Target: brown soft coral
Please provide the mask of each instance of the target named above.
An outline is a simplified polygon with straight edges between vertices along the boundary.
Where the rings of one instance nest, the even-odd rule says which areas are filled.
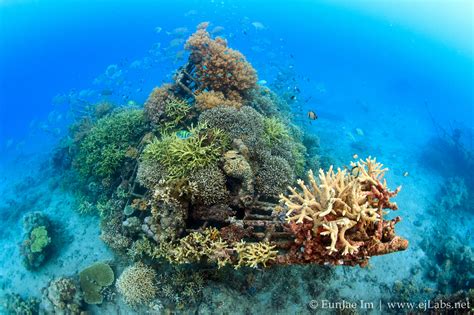
[[[195,103],[197,108],[202,111],[204,110],[213,108],[219,106],[227,106],[239,108],[243,105],[240,102],[226,99],[222,92],[217,92],[211,91],[209,92],[201,92],[195,96]]]
[[[245,97],[248,91],[256,86],[257,77],[255,69],[248,63],[243,55],[238,51],[228,48],[225,40],[221,38],[212,39],[205,27],[200,27],[186,42],[185,48],[191,52],[190,60],[196,67],[196,73],[203,90],[218,92],[222,92],[226,99],[240,103]]]
[[[396,195],[400,188],[390,192],[383,177],[386,170],[376,160],[370,158],[353,164],[353,173],[338,169],[335,173],[332,167],[326,172],[319,170],[319,182],[315,179],[312,172],[308,174],[309,186],[299,179],[300,191],[290,187],[290,196],[279,195],[284,206],[285,213],[289,226],[289,230],[296,236],[291,255],[282,259],[287,259],[291,262],[308,262],[342,264],[350,265],[357,264],[366,265],[370,256],[386,254],[392,252],[406,249],[408,242],[394,235],[394,225],[401,219],[397,218],[391,221],[383,220],[383,209],[397,210],[396,204],[391,202],[390,198]]]

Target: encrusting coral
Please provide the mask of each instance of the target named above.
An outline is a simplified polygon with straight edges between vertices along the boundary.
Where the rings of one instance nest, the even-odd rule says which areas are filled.
[[[284,206],[277,209],[284,212],[291,231],[296,237],[292,250],[292,255],[286,258],[291,262],[308,262],[342,264],[357,264],[365,265],[370,257],[406,249],[408,242],[400,237],[394,235],[393,226],[400,220],[399,216],[391,221],[383,221],[383,209],[397,210],[397,205],[389,200],[399,192],[400,188],[390,192],[383,177],[387,170],[379,163],[369,157],[365,161],[361,160],[351,164],[353,168],[351,174],[346,170],[339,169],[335,173],[332,167],[326,172],[319,170],[319,183],[314,177],[312,171],[308,172],[309,186],[301,180],[297,180],[302,191],[289,187],[291,194],[287,196],[280,194],[280,200]]]

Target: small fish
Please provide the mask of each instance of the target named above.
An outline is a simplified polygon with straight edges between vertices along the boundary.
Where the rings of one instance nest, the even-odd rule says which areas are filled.
[[[351,173],[352,175],[356,177],[358,177],[360,175],[360,171],[359,166],[354,166],[353,168],[352,166]]]
[[[358,159],[359,158],[358,154],[355,154],[351,157],[354,159]]]
[[[267,83],[267,81],[265,80],[262,80],[258,81],[258,84],[261,85],[266,85]]]
[[[159,27],[159,26],[155,28],[155,31],[157,34],[161,32],[162,31],[162,27]]]
[[[290,100],[295,100],[296,98],[295,94],[294,96],[293,94],[291,97],[290,95]]]
[[[294,87],[294,90],[298,93],[300,93],[300,89],[298,87]]]
[[[254,26],[256,30],[262,30],[266,28],[261,22],[256,21],[256,22],[251,23],[252,25],[253,26]]]
[[[99,93],[103,96],[109,96],[113,94],[113,91],[109,89],[104,89]]]
[[[308,117],[310,120],[314,120],[318,119],[318,118],[317,114],[313,111],[308,111],[308,114],[307,112]]]
[[[406,177],[410,176],[409,175],[409,172],[407,171],[405,172],[404,172],[403,176]]]
[[[191,132],[190,132],[186,130],[179,130],[181,131],[177,131],[176,134],[177,137],[183,140],[185,140],[192,136]]]

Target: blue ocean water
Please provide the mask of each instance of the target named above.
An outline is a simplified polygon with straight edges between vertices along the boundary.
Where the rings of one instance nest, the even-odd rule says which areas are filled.
[[[3,293],[14,292],[28,294],[17,278],[9,275],[16,271],[21,272],[29,288],[43,288],[51,276],[71,275],[91,263],[91,258],[73,254],[74,246],[54,258],[63,262],[60,267],[51,262],[45,272],[34,278],[17,264],[7,262],[8,255],[19,255],[16,245],[21,241],[21,217],[29,211],[56,212],[73,204],[73,197],[63,195],[49,186],[41,172],[59,141],[65,137],[82,104],[106,100],[122,105],[142,106],[153,88],[171,80],[173,71],[185,63],[189,54],[183,50],[185,41],[202,21],[209,21],[211,34],[226,37],[229,46],[242,52],[257,71],[260,84],[285,92],[285,97],[295,100],[291,110],[295,124],[320,138],[321,155],[328,156],[335,165],[342,166],[356,154],[361,157],[376,156],[392,171],[387,175],[392,187],[402,185],[403,189],[397,200],[403,220],[397,231],[410,241],[410,249],[404,252],[374,259],[373,271],[363,271],[376,279],[371,282],[358,279],[354,288],[342,287],[344,280],[357,278],[357,272],[341,275],[327,286],[343,291],[339,297],[345,297],[375,284],[374,301],[410,294],[414,296],[426,288],[441,294],[473,289],[473,272],[456,266],[447,271],[445,264],[473,264],[450,256],[445,259],[428,255],[435,248],[437,233],[445,234],[461,243],[443,251],[471,252],[473,244],[473,197],[474,55],[474,5],[469,1],[416,1],[412,3],[298,0],[292,1],[247,0],[109,1],[4,0],[0,3],[0,190],[3,194],[0,210],[6,229],[13,225],[12,231],[4,235],[5,267],[0,276]],[[77,217],[72,235],[80,231],[98,238],[98,223],[92,219]],[[305,310],[312,294],[308,291],[303,300],[282,308],[282,314]],[[87,246],[103,259],[113,259],[113,254],[98,241]],[[441,204],[444,208],[455,209],[457,214],[438,214],[430,212],[434,204]],[[440,270],[457,273],[461,279],[441,279]],[[438,288],[444,280],[452,286],[452,291],[444,292]],[[314,111],[319,117],[315,122],[308,119],[307,111]],[[399,265],[384,275],[384,264]],[[22,205],[23,193],[31,197],[27,205]],[[259,287],[260,299],[265,299],[265,288]],[[303,277],[305,271],[294,270],[295,277]],[[72,260],[76,262],[69,268],[62,266]],[[384,286],[390,288],[391,296],[383,290]],[[453,200],[437,199],[449,195]],[[407,284],[411,276],[414,282]]]

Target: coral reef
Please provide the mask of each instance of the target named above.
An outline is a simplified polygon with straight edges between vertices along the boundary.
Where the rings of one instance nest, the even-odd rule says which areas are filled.
[[[84,295],[84,301],[88,304],[102,304],[104,297],[102,291],[113,283],[115,278],[114,273],[111,267],[106,263],[96,263],[83,270],[79,273],[80,285]]]
[[[390,221],[383,220],[383,209],[397,210],[397,205],[389,200],[398,193],[400,187],[394,191],[390,191],[382,179],[387,169],[370,157],[352,164],[353,168],[351,173],[339,169],[335,173],[332,167],[326,172],[319,170],[319,185],[310,170],[308,174],[309,186],[301,180],[297,180],[302,192],[290,187],[290,196],[280,195],[283,206],[277,210],[283,211],[290,228],[296,239],[289,257],[286,257],[288,263],[307,262],[355,265],[354,264],[366,265],[370,257],[406,249],[408,245],[407,241],[395,235],[393,227],[401,219],[398,217]]]
[[[30,270],[34,270],[39,268],[44,263],[51,253],[51,241],[52,241],[50,233],[48,232],[51,228],[50,222],[45,215],[39,212],[34,212],[24,216],[23,222],[25,233],[24,239],[20,246],[20,251],[25,267]]]
[[[85,310],[82,304],[82,295],[80,289],[73,279],[61,277],[50,282],[44,293],[45,298],[48,303],[48,306],[45,311],[49,313],[61,315],[77,315],[82,314]]]
[[[117,280],[116,285],[118,291],[122,296],[126,303],[132,306],[137,306],[141,304],[145,304],[151,302],[157,294],[157,288],[156,279],[157,275],[154,269],[141,263],[136,264],[125,269]]]
[[[190,53],[189,59],[173,76],[173,82],[154,89],[146,101],[144,110],[116,110],[104,105],[103,113],[79,121],[74,132],[76,150],[70,150],[74,166],[79,171],[83,185],[79,191],[82,209],[100,215],[102,240],[124,258],[135,261],[119,277],[115,286],[125,302],[135,309],[147,305],[149,311],[163,312],[166,304],[179,313],[191,301],[203,301],[202,276],[182,273],[192,263],[206,268],[206,276],[233,267],[253,276],[264,278],[249,270],[288,264],[367,265],[369,258],[405,249],[409,242],[395,235],[394,226],[401,219],[384,220],[384,209],[396,210],[397,206],[391,200],[400,190],[390,191],[383,177],[386,170],[372,158],[351,164],[352,170],[319,169],[327,164],[320,156],[319,138],[306,135],[298,126],[292,124],[292,113],[288,102],[268,88],[256,84],[256,72],[240,53],[227,47],[227,43],[221,38],[211,39],[204,23],[186,42],[186,48]],[[113,270],[106,264],[100,263],[83,270],[79,275],[85,303],[100,305],[114,280]],[[310,165],[320,170],[317,179],[310,170],[308,183],[298,180],[299,189],[290,187],[290,195],[283,195],[287,186],[292,186],[296,177],[302,176]],[[238,289],[251,296],[260,289],[250,279]],[[34,248],[42,248],[48,236],[41,228],[34,234],[40,236]],[[181,268],[179,272],[157,277],[157,268]],[[50,287],[72,288],[65,279]],[[301,303],[297,294],[293,294],[290,301],[279,303]],[[298,285],[288,280],[279,289]],[[65,151],[58,155],[57,165],[61,165]],[[276,302],[280,296],[275,290],[270,296]],[[211,312],[221,313],[218,307]]]

